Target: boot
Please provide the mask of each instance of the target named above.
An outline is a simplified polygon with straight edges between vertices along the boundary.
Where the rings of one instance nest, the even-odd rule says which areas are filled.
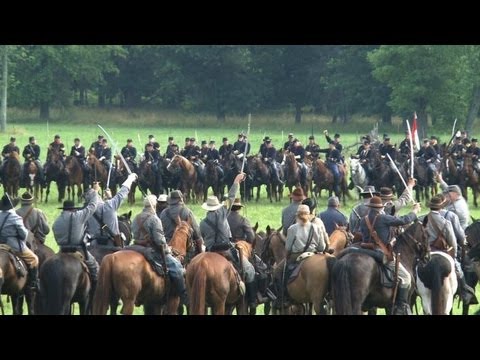
[[[181,303],[185,305],[188,309],[189,305],[189,301],[188,296],[186,289],[185,282],[183,276],[176,277],[170,276],[170,279],[172,284],[180,298]]]
[[[257,289],[256,282],[254,281],[252,282],[244,284],[246,285],[246,295],[247,305],[250,307],[256,307],[257,305]]]
[[[410,308],[408,295],[409,293],[409,288],[400,288],[399,286],[395,303],[395,310],[393,315],[411,315],[411,310]]]
[[[38,269],[39,268],[35,267],[28,270],[27,281],[26,287],[29,288],[30,291],[35,292],[40,292],[40,288],[38,276]]]
[[[460,290],[460,294],[464,305],[471,305],[478,304],[478,301],[475,295],[475,292],[473,288],[471,288],[467,283],[466,285],[465,277],[463,277],[458,279],[459,283]]]

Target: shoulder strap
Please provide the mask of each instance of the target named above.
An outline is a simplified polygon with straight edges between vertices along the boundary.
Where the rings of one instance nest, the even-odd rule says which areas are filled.
[[[380,238],[379,238],[377,233],[374,229],[374,225],[377,219],[378,215],[376,215],[372,224],[369,219],[368,214],[363,218],[365,218],[366,224],[372,238],[377,245],[381,247],[383,245],[384,245]]]
[[[443,233],[443,228],[444,230],[446,226],[446,222],[444,225],[442,230],[441,231],[437,224],[432,217],[430,213],[429,216],[428,214],[429,220],[432,225],[432,226],[437,233],[437,236],[441,234],[441,235],[445,235]]]
[[[68,240],[67,244],[69,244],[70,246],[71,240],[72,227],[73,219],[73,213],[70,213],[69,225],[68,234]]]
[[[310,245],[312,241],[313,237],[313,227],[314,227],[313,223],[310,223],[311,225],[307,240],[307,242],[303,250],[303,252],[306,252]]]
[[[114,237],[115,236],[111,230],[103,221],[103,207],[102,210],[102,218],[101,218],[95,213],[92,215],[99,224],[101,228],[101,232],[105,231],[112,237]]]

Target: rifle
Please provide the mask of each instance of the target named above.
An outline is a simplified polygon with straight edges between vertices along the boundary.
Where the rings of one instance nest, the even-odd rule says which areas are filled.
[[[399,283],[398,274],[400,258],[400,253],[397,253],[396,257],[395,258],[395,263],[394,282],[394,286],[392,300],[391,314],[393,315],[395,310],[395,303],[398,289]]]

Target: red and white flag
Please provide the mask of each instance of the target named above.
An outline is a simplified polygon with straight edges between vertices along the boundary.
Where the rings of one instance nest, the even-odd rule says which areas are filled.
[[[417,126],[417,117],[416,112],[414,112],[413,125],[412,123],[411,133],[411,137],[415,148],[418,150],[420,149],[420,143],[418,135]]]

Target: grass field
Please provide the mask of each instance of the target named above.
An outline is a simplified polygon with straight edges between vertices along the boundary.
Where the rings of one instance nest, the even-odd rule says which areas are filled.
[[[96,113],[85,113],[81,116],[76,115],[61,121],[60,117],[48,124],[48,130],[45,122],[33,121],[25,122],[27,115],[18,112],[12,117],[6,134],[0,134],[0,145],[6,145],[13,134],[17,139],[17,145],[22,149],[28,142],[28,137],[34,135],[42,149],[41,160],[45,161],[47,144],[52,141],[55,134],[60,134],[68,150],[73,144],[73,139],[78,136],[86,148],[102,133],[96,125],[97,121],[107,130],[120,148],[124,146],[127,138],[132,138],[138,150],[142,149],[150,134],[154,134],[161,147],[161,153],[165,149],[168,136],[174,136],[177,143],[182,147],[184,138],[195,136],[197,141],[214,139],[220,147],[222,137],[227,136],[233,144],[239,131],[246,131],[246,118],[237,119],[232,126],[214,126],[210,119],[198,119],[198,127],[191,118],[185,119],[185,126],[177,125],[151,115],[146,117],[131,115],[125,116],[117,122],[114,116],[108,116],[108,112],[100,116]],[[362,135],[372,129],[373,121],[367,119],[364,123],[356,123],[352,128],[327,126],[327,118],[319,119],[305,117],[305,124],[297,128],[293,127],[293,121],[286,121],[284,116],[278,122],[257,118],[252,114],[252,124],[249,139],[252,145],[252,151],[258,151],[262,138],[266,135],[271,137],[275,146],[279,149],[286,140],[287,134],[292,131],[304,144],[311,133],[312,127],[318,143],[322,148],[326,148],[327,144],[322,133],[327,127],[331,135],[338,131],[341,135],[342,143],[346,146],[356,143]],[[282,202],[272,204],[266,200],[264,189],[260,201],[247,203],[244,212],[252,223],[258,222],[260,229],[265,229],[267,225],[277,229],[281,224],[280,216],[282,208],[288,205],[289,201],[286,193]],[[46,213],[50,226],[62,210],[56,209],[61,205],[57,201],[57,192],[54,185],[48,204],[42,203],[36,204]],[[133,217],[141,211],[141,195],[137,190],[135,206],[131,207],[125,202],[118,213],[133,210]],[[384,129],[380,128],[379,133],[389,132],[393,143],[399,144],[404,136],[401,127],[398,132],[394,128]],[[200,221],[206,213],[198,204],[189,206]],[[357,201],[353,193],[352,199],[341,210],[348,215]],[[323,194],[318,203],[317,213],[326,209],[327,194]],[[46,244],[57,250],[53,235],[48,234]],[[471,205],[471,216],[480,217],[480,211]],[[2,295],[7,313],[11,313],[10,304],[6,304],[6,299]],[[443,139],[449,139],[447,133],[436,132]],[[471,306],[470,314],[477,310],[480,306]],[[454,314],[461,313],[455,303]],[[346,154],[357,151],[355,145]],[[427,213],[428,209],[424,206],[421,214]],[[137,308],[136,313],[141,314],[143,309]],[[257,313],[264,313],[260,307]],[[468,204],[472,204],[471,195]],[[480,290],[476,294],[480,299]]]

